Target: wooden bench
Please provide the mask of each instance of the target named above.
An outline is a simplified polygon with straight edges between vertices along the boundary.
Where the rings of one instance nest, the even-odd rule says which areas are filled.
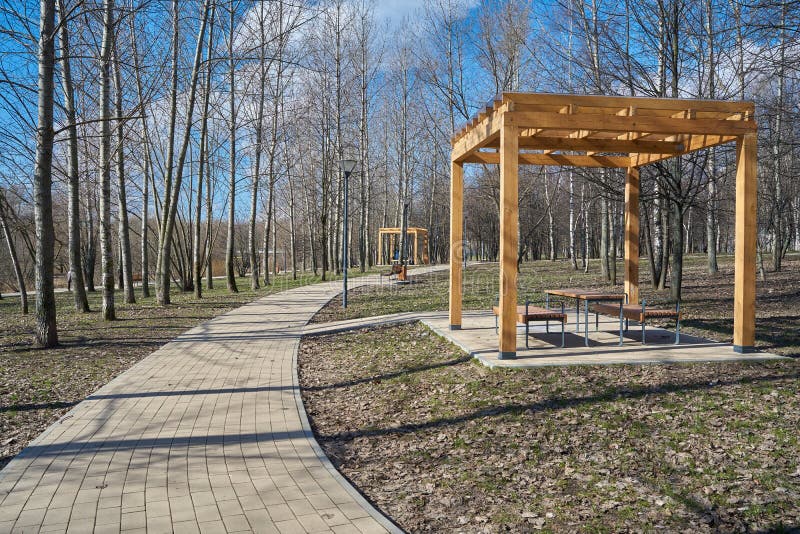
[[[381,281],[383,277],[387,277],[390,279],[392,278],[390,277],[399,275],[403,273],[403,266],[400,264],[392,264],[390,272],[386,273],[380,273]]]
[[[529,323],[546,321],[546,330],[549,334],[549,321],[559,321],[561,324],[561,347],[565,347],[565,324],[567,321],[567,315],[564,311],[564,306],[561,302],[561,310],[557,310],[538,306],[532,306],[527,301],[525,305],[518,305],[516,310],[517,322],[525,324],[525,332],[526,348],[529,348]],[[498,319],[500,311],[499,305],[495,305],[492,309],[495,316],[495,326],[496,332],[499,330]]]
[[[627,321],[630,320],[637,322],[641,325],[642,333],[642,344],[646,344],[646,324],[648,320],[657,319],[670,319],[675,320],[676,324],[674,344],[679,344],[680,340],[680,322],[681,316],[680,307],[680,303],[677,303],[675,309],[657,308],[647,308],[644,298],[641,304],[625,304],[621,307],[623,316],[626,320],[626,331],[627,329]],[[596,326],[598,320],[596,315],[601,314],[614,317],[619,317],[620,310],[619,305],[613,304],[596,303],[593,307],[596,317]]]

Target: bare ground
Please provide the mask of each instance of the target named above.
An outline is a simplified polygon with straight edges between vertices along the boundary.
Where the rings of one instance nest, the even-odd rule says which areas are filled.
[[[304,340],[299,357],[302,394],[318,439],[333,462],[365,495],[408,531],[525,532],[534,530],[563,531],[633,532],[665,530],[672,532],[797,532],[800,527],[800,380],[800,361],[679,365],[573,367],[524,370],[490,370],[473,363],[459,349],[417,324]]]

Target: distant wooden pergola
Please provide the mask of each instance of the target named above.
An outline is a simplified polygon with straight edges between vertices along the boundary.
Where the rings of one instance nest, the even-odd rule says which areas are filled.
[[[453,136],[451,160],[450,285],[449,317],[451,329],[460,329],[462,324],[462,292],[464,163],[500,164],[500,277],[499,358],[514,358],[516,354],[517,260],[519,216],[518,193],[518,165],[537,165],[626,168],[625,194],[624,290],[630,302],[639,302],[639,168],[647,164],[729,142],[737,143],[735,242],[734,349],[738,352],[751,352],[754,346],[755,318],[757,157],[757,128],[754,118],[754,103],[748,102],[520,93],[504,93]]]
[[[381,227],[379,228],[378,243],[378,265],[387,264],[383,262],[388,259],[388,263],[392,263],[392,251],[399,250],[402,239],[402,229],[398,227]],[[426,228],[412,227],[406,228],[407,242],[411,245],[412,251],[411,259],[414,265],[429,264],[428,237],[428,232]],[[384,252],[385,247],[388,247],[389,252],[388,257]]]

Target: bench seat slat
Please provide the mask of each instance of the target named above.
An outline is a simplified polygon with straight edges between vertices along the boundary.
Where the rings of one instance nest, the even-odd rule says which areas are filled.
[[[643,314],[641,305],[635,304],[625,304],[622,309],[623,317],[638,322],[642,322],[647,319],[660,318],[680,318],[681,313],[674,310],[661,308],[646,308]],[[619,306],[612,304],[602,304],[598,303],[593,305],[593,311],[606,315],[618,316],[619,312]]]
[[[537,306],[528,305],[526,313],[526,307],[523,305],[518,305],[516,310],[517,316],[517,322],[522,323],[526,323],[530,321],[549,320],[567,322],[567,314],[559,311]],[[495,315],[499,315],[499,306],[493,306],[492,310]]]

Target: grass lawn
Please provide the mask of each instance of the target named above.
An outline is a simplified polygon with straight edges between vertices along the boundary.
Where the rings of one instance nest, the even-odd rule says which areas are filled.
[[[686,256],[684,271],[682,309],[684,317],[682,328],[686,333],[720,341],[732,341],[733,319],[733,256],[719,256],[720,272],[714,276],[707,274],[705,255]],[[790,356],[800,356],[800,255],[792,254],[785,260],[783,272],[768,272],[766,281],[758,281],[756,310],[757,316],[756,345],[759,349]],[[334,298],[314,319],[314,323],[408,311],[448,310],[448,272],[442,271],[414,277],[415,283],[403,286],[389,284],[354,289],[350,292],[347,310],[343,310],[339,301]],[[541,261],[522,264],[518,283],[520,303],[527,298],[542,300],[544,289],[573,287],[602,288],[622,292],[623,264],[618,265],[618,285],[614,288],[601,279],[597,259],[591,263],[590,274],[572,270],[568,260]],[[478,264],[467,267],[464,277],[463,305],[466,310],[488,309],[498,296],[498,264]],[[649,303],[673,306],[670,302],[669,290],[656,292],[651,286],[647,259],[641,258],[640,295]]]
[[[205,290],[202,300],[195,299],[193,293],[172,292],[172,305],[165,307],[156,306],[154,297],[142,299],[137,288],[137,305],[123,304],[121,291],[116,294],[117,322],[104,322],[99,311],[101,300],[100,292],[89,295],[92,313],[81,314],[74,311],[72,294],[56,293],[60,347],[41,351],[32,347],[34,318],[33,311],[27,316],[20,315],[18,298],[6,296],[0,301],[0,424],[0,469],[28,443],[75,404],[144,357],[183,332],[206,320],[267,294],[302,285],[319,282],[319,277],[303,274],[293,281],[290,276],[278,275],[270,287],[251,292],[249,278],[236,279],[240,293],[231,295],[226,289],[225,280],[216,279],[214,290]],[[351,271],[351,277],[361,273]],[[33,307],[33,294],[29,300]]]
[[[795,532],[800,523],[800,360],[753,364],[749,363],[541,368],[529,370],[487,369],[468,359],[461,350],[417,324],[303,340],[300,356],[300,378],[305,404],[320,443],[335,465],[371,500],[408,531],[524,532],[541,529],[546,531]],[[715,290],[689,282],[687,299],[698,327],[712,321],[729,328],[725,278],[720,278],[717,300],[709,297]],[[443,306],[440,281],[404,288],[402,296],[392,296],[391,306]],[[351,300],[357,310],[380,309],[369,292]],[[796,290],[796,283],[790,287],[768,286],[784,294]],[[787,316],[797,309],[794,301],[794,308],[775,306]],[[769,346],[796,347],[774,339]],[[530,280],[543,271],[539,265],[526,279]],[[699,294],[710,302],[705,312]],[[762,306],[760,314],[769,313],[770,306]]]

